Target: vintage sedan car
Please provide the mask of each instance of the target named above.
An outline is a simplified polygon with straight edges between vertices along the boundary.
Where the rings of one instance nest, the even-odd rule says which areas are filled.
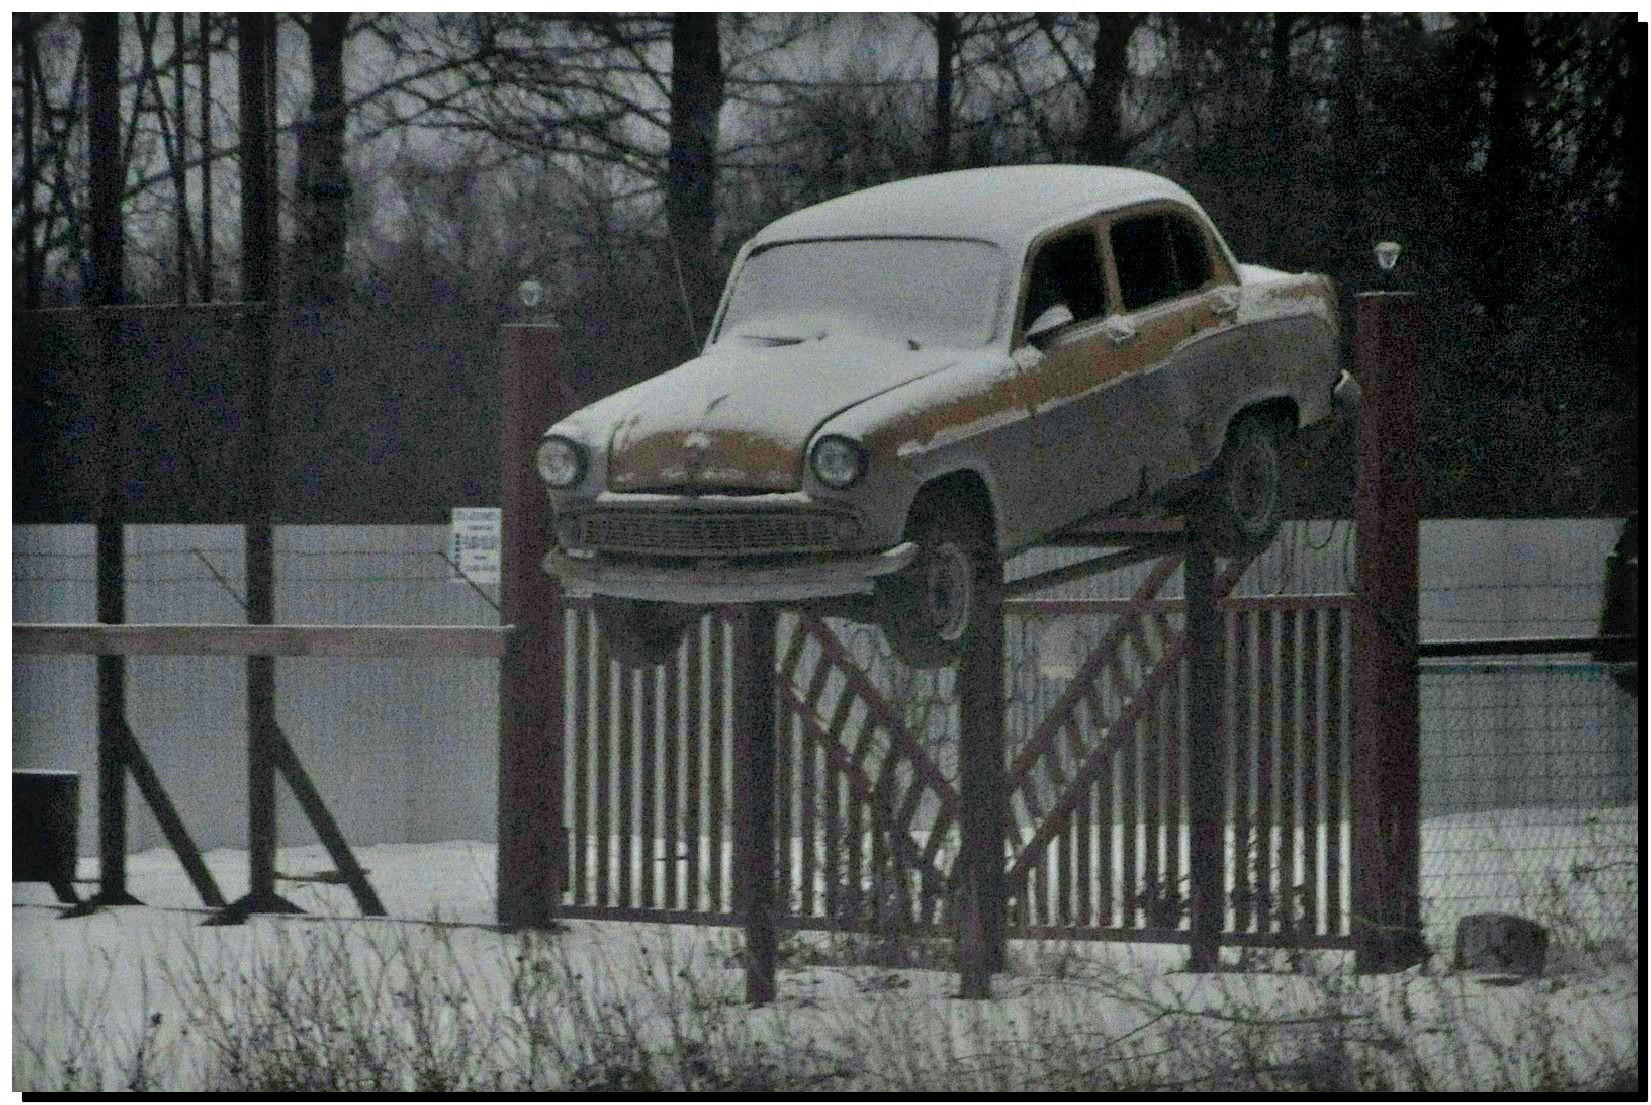
[[[1090,519],[1147,511],[1198,511],[1209,542],[1224,556],[1254,551],[1275,536],[1284,502],[1282,446],[1287,436],[1356,404],[1356,387],[1340,366],[1337,299],[1328,278],[1240,264],[1196,200],[1159,175],[1116,167],[1022,166],[960,171],[888,183],[801,210],[768,225],[740,250],[701,356],[581,410],[546,430],[536,460],[554,507],[555,541],[544,567],[574,589],[590,592],[614,656],[630,664],[661,663],[708,604],[830,602],[837,612],[879,622],[906,662],[931,666],[962,654],[978,622],[983,589],[1000,581],[1003,558]]]

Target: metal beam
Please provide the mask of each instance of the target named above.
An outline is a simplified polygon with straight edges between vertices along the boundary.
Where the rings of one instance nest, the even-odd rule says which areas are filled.
[[[12,627],[14,655],[94,655],[398,657],[410,658],[452,656],[502,658],[510,627],[473,626],[256,625],[232,624],[17,624]]]
[[[1628,656],[1638,653],[1640,638],[1633,635],[1607,635],[1595,637],[1531,637],[1488,639],[1456,639],[1425,642],[1417,645],[1418,659],[1467,658],[1583,654],[1592,654],[1603,649],[1624,648]]]

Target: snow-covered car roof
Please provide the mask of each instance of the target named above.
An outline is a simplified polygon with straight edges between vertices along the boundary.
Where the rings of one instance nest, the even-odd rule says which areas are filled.
[[[905,179],[873,187],[806,208],[769,224],[748,243],[748,249],[779,241],[839,237],[894,236],[978,238],[1011,250],[1023,245],[1043,230],[1089,213],[1160,200],[1179,202],[1202,214],[1202,209],[1188,192],[1167,179],[1145,171],[1115,167],[1067,165],[1025,165],[964,170]]]

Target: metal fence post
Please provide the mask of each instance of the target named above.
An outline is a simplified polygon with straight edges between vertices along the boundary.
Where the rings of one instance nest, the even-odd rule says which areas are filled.
[[[735,878],[743,890],[738,896],[745,916],[747,1001],[756,1006],[774,1001],[777,953],[775,865],[776,837],[775,808],[776,724],[776,610],[764,603],[745,606],[736,625],[734,666],[735,830]]]
[[[1005,744],[1004,630],[1001,587],[983,587],[979,630],[971,647],[961,659],[958,677],[960,724],[961,851],[958,860],[962,876],[957,883],[958,949],[961,997],[979,999],[991,997],[990,974],[1003,970],[1005,955],[1004,840],[1007,815]]]
[[[90,14],[85,17],[88,82],[89,193],[92,210],[91,301],[106,312],[98,317],[95,329],[101,377],[99,427],[102,440],[99,505],[96,520],[96,597],[98,621],[108,624],[124,622],[125,576],[124,529],[122,519],[122,466],[123,387],[118,362],[120,324],[111,309],[123,299],[123,227],[119,202],[123,184],[120,174],[119,16],[114,14]],[[94,903],[105,905],[136,903],[127,890],[125,852],[127,838],[126,795],[127,763],[124,725],[126,661],[122,656],[98,656],[96,663],[98,730],[97,758],[100,888]]]
[[[1218,969],[1220,940],[1225,920],[1226,854],[1225,838],[1224,742],[1221,727],[1223,680],[1219,643],[1222,629],[1214,594],[1214,557],[1201,532],[1189,533],[1184,571],[1186,655],[1189,683],[1188,713],[1189,813],[1191,824],[1191,919],[1190,970],[1209,973]]]
[[[1365,395],[1360,419],[1359,474],[1355,497],[1359,599],[1355,605],[1352,646],[1352,815],[1353,827],[1352,928],[1358,971],[1401,970],[1425,958],[1420,919],[1420,750],[1417,669],[1418,618],[1419,465],[1417,461],[1419,393],[1417,347],[1420,317],[1417,301],[1409,293],[1372,293],[1359,296],[1355,304],[1355,368]]]
[[[540,434],[566,412],[557,376],[561,345],[559,328],[548,324],[505,325],[502,332],[503,418],[501,449],[502,477],[501,622],[509,628],[500,678],[497,888],[497,922],[506,928],[549,927],[556,915],[567,858],[563,848],[564,636],[559,584],[540,567],[551,536],[550,506],[534,471],[534,454]]]

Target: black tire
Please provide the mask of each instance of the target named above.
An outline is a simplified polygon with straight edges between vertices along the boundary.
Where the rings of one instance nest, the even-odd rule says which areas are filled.
[[[945,496],[920,506],[907,530],[907,538],[919,546],[919,554],[912,566],[879,582],[880,623],[897,657],[910,667],[937,668],[964,655],[973,643],[990,590],[1001,585],[1001,564],[988,518],[978,505],[962,496]]]
[[[1203,505],[1202,530],[1211,549],[1217,556],[1240,557],[1256,554],[1272,542],[1282,524],[1287,498],[1286,477],[1280,424],[1272,418],[1252,415],[1241,418],[1233,424],[1211,474]]]
[[[674,657],[688,628],[698,620],[702,613],[698,608],[686,605],[626,599],[597,595],[592,599],[595,616],[611,657],[626,667],[650,667],[662,664]]]

